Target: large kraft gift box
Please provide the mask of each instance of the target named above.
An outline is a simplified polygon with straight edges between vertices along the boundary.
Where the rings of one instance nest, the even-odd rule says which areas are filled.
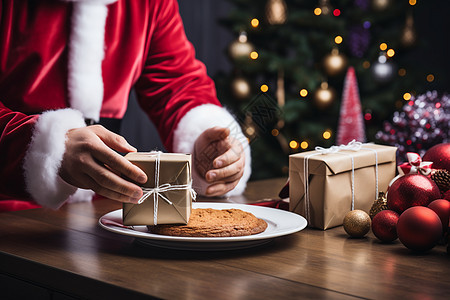
[[[157,208],[155,213],[154,194],[149,195],[147,199],[140,204],[123,203],[123,225],[150,225],[161,224],[187,224],[190,216],[192,206],[191,181],[191,154],[185,154],[166,153],[148,152],[128,153],[125,158],[143,170],[148,175],[148,180],[143,186],[144,194],[150,190],[155,188],[157,183],[160,189],[156,194]],[[157,168],[158,158],[159,156],[159,172],[154,173]],[[169,204],[164,198],[170,201],[173,204]],[[159,174],[159,181],[156,180]]]
[[[354,209],[360,209],[368,212],[377,197],[377,181],[379,192],[386,191],[389,183],[396,175],[396,147],[385,146],[372,144],[363,144],[361,149],[357,151],[347,150],[340,150],[335,153],[323,154],[317,150],[290,155],[289,160],[290,192],[290,210],[303,216],[307,219],[309,226],[325,230],[337,226],[342,225],[345,214],[351,210],[353,205]],[[354,175],[352,177],[352,157]],[[378,165],[378,181],[376,176]],[[305,183],[305,177],[310,180]]]

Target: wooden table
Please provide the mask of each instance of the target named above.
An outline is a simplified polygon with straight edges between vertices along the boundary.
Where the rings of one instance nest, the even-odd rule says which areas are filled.
[[[57,211],[40,209],[0,214],[0,298],[27,299],[69,299],[78,298],[101,299],[128,299],[151,298],[180,299],[259,299],[340,298],[405,299],[433,299],[450,297],[450,258],[444,246],[438,246],[426,254],[413,254],[398,241],[391,244],[381,244],[371,233],[364,239],[348,238],[341,226],[325,231],[307,229],[291,235],[279,238],[263,246],[248,249],[218,252],[194,252],[145,247],[135,243],[133,238],[109,232],[97,226],[98,219],[107,212],[120,208],[120,204],[109,200],[99,200],[92,203],[69,204]],[[243,203],[275,196],[284,184],[284,179],[251,182],[244,197],[214,200]]]

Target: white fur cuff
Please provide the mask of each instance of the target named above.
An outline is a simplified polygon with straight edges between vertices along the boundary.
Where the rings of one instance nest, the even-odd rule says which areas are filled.
[[[31,142],[25,156],[24,167],[26,189],[36,202],[45,207],[49,207],[55,209],[59,207],[68,199],[70,195],[74,194],[77,188],[68,184],[59,177],[58,173],[65,150],[66,133],[70,129],[84,127],[85,125],[83,116],[79,111],[71,109],[60,110],[44,112],[39,118],[35,125]]]
[[[227,196],[238,195],[242,194],[245,189],[246,185],[251,173],[251,160],[250,149],[247,138],[243,134],[239,124],[227,110],[219,106],[212,104],[204,104],[191,109],[180,121],[174,133],[174,152],[185,153],[194,153],[194,143],[200,135],[207,129],[217,126],[230,128],[230,135],[242,143],[245,155],[245,161],[244,174],[235,188],[231,191],[227,193]],[[192,174],[193,178],[193,186],[200,195],[205,195],[206,189],[210,184],[200,175],[196,171],[195,165],[193,168]]]

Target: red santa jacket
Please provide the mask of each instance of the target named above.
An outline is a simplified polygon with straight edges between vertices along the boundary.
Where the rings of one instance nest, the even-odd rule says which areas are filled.
[[[79,190],[62,181],[57,174],[65,148],[64,141],[67,130],[84,126],[84,119],[122,118],[126,110],[130,88],[135,87],[140,106],[154,122],[167,149],[176,152],[192,152],[193,142],[204,129],[214,126],[240,127],[230,114],[221,107],[216,97],[213,81],[207,76],[204,65],[196,59],[193,47],[187,40],[175,0],[128,1],[122,0],[85,0],[57,1],[7,0],[0,3],[0,200],[33,200],[42,205],[55,208],[71,197],[82,200],[91,198],[92,192]],[[250,154],[246,146],[246,171],[235,193],[241,193],[250,174]],[[18,203],[0,201],[0,210],[7,210]],[[200,190],[207,185],[199,178],[194,178],[194,185]],[[243,135],[239,128],[236,135]]]

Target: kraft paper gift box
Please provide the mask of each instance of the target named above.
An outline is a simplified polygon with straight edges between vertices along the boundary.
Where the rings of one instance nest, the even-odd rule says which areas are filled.
[[[340,150],[335,153],[323,154],[317,150],[290,155],[289,160],[290,192],[290,210],[303,216],[307,219],[309,226],[325,230],[337,226],[342,225],[345,214],[353,209],[360,209],[368,212],[377,197],[377,193],[382,191],[386,192],[389,183],[396,175],[396,147],[385,146],[373,144],[362,144],[361,149],[357,151],[347,150]]]
[[[192,189],[191,184],[191,154],[184,154],[149,152],[140,152],[136,153],[130,153],[125,156],[128,160],[143,170],[148,175],[148,181],[142,186],[144,193],[148,197],[140,204],[123,203],[123,225],[144,225],[167,224],[187,224],[190,216],[192,205],[192,199],[195,194]]]

